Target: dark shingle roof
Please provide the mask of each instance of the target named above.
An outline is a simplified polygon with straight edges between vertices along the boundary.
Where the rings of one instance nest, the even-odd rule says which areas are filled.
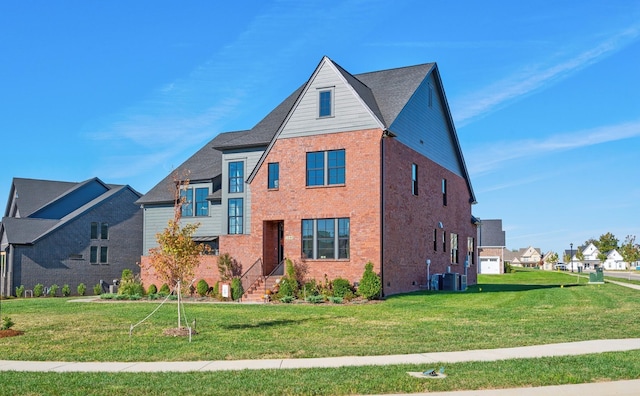
[[[482,220],[479,226],[480,231],[480,235],[479,246],[483,246],[502,247],[506,246],[506,240],[505,233],[502,228],[502,220],[498,219],[491,220]]]
[[[64,194],[79,183],[19,178],[13,178],[13,186],[18,196],[16,200],[21,217],[27,217],[50,202]],[[5,212],[5,217],[10,214]],[[10,203],[13,197],[9,197]]]

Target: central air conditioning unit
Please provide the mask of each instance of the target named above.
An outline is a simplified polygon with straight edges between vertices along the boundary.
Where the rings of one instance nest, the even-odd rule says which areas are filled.
[[[462,291],[466,291],[467,287],[467,275],[460,275],[459,288],[458,290]]]
[[[443,285],[442,290],[450,291],[454,291],[459,290],[459,278],[457,273],[446,273],[444,274],[443,275]]]

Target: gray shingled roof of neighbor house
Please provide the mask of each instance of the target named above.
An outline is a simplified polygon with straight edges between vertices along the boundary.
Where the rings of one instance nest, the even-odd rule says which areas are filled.
[[[246,131],[221,133],[213,139],[155,186],[136,203],[141,204],[161,204],[173,202],[173,193],[170,186],[173,182],[174,174],[183,175],[185,171],[189,171],[188,177],[190,181],[209,180],[221,174],[221,150],[266,146],[270,144],[308,82],[297,89],[251,129]],[[435,66],[435,63],[427,63],[418,65],[352,75],[336,63],[331,61],[366,104],[386,128],[390,126],[407,103],[418,87]]]

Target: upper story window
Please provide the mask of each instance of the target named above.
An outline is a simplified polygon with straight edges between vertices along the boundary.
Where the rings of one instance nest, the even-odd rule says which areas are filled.
[[[418,194],[418,165],[416,164],[412,164],[412,194],[417,196]]]
[[[329,117],[333,117],[333,88],[323,88],[318,91],[318,118]]]
[[[307,153],[306,164],[306,186],[340,185],[345,183],[345,149],[316,152],[311,152]]]
[[[229,193],[242,193],[244,190],[244,163],[241,161],[229,162]]]
[[[89,260],[91,264],[108,264],[108,247],[104,246],[91,246],[90,249],[90,260]]]
[[[185,189],[180,192],[181,199],[183,200],[182,205],[182,216],[184,217],[199,216],[208,216],[209,204],[207,197],[209,193],[208,187],[203,187],[201,188],[195,188],[195,201],[194,198],[194,189],[190,188]]]
[[[243,198],[233,198],[228,200],[228,234],[243,234]]]
[[[278,189],[279,187],[279,163],[275,162],[277,163],[269,163],[268,166],[268,189]]]
[[[108,238],[108,223],[105,223],[91,222],[91,226],[90,237],[92,239],[100,239],[107,240]]]
[[[442,190],[443,206],[447,206],[447,180],[443,178],[442,181]]]

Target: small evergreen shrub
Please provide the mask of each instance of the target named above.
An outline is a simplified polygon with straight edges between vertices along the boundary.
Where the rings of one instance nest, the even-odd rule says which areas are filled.
[[[171,292],[169,287],[168,284],[164,283],[161,287],[159,291],[158,290],[158,294],[166,296],[170,294]]]
[[[138,294],[139,295],[144,295],[145,293],[144,288],[140,279],[134,275],[134,273],[129,269],[123,269],[121,276],[120,285],[118,289],[118,294],[126,295],[129,296]]]
[[[231,284],[231,288],[232,300],[237,301],[241,299],[243,294],[244,294],[244,291],[240,278],[236,277],[232,279]]]
[[[100,294],[100,299],[110,300],[114,299],[118,296],[117,294],[109,293],[104,293]]]
[[[114,299],[119,300],[128,300],[130,296],[129,295],[119,294],[113,294],[114,298]]]
[[[149,293],[147,296],[149,300],[157,300],[159,297],[160,296],[156,293]]]
[[[131,301],[137,300],[141,300],[142,298],[143,297],[139,294],[132,294],[134,295],[129,295],[129,300],[133,300]]]
[[[80,283],[77,287],[77,291],[78,295],[83,296],[85,295],[86,291],[86,285],[84,283]]]
[[[342,278],[337,278],[332,281],[333,296],[343,298],[348,294],[352,293],[351,283],[346,279]]]
[[[95,285],[94,284],[93,289],[94,295],[101,295],[102,293],[102,288],[100,284],[99,283]]]
[[[209,286],[206,280],[202,279],[197,283],[196,288],[196,290],[199,296],[204,297],[206,296],[209,290]]]
[[[328,297],[328,301],[335,304],[342,304],[343,302],[343,298],[339,297],[335,297],[331,296],[332,297]]]
[[[279,289],[277,294],[277,298],[281,300],[285,297],[295,297],[297,288],[297,282],[293,279],[288,278],[284,277],[280,280]]]
[[[219,288],[219,283],[221,282],[216,282],[212,289],[211,293],[212,297],[213,297],[219,300],[221,299]]]
[[[156,286],[155,284],[151,284],[148,289],[148,294],[157,294],[158,291]]]
[[[69,285],[68,284],[64,284],[61,290],[63,296],[65,297],[69,297],[71,293],[71,290]]]
[[[365,265],[365,269],[357,291],[358,295],[362,296],[368,300],[371,300],[379,297],[382,289],[381,281],[379,276],[373,272],[373,265],[370,261]]]
[[[168,295],[168,299],[172,301],[174,301],[178,299],[178,296],[175,294],[170,294],[172,295]]]
[[[60,287],[56,284],[53,284],[49,289],[49,293],[47,294],[51,297],[55,297],[59,288]]]
[[[19,297],[24,297],[24,293],[25,289],[24,285],[21,285],[15,289],[16,297],[21,298]]]
[[[11,319],[9,316],[4,316],[2,320],[2,325],[0,325],[0,330],[8,330],[15,324]]]
[[[34,297],[39,297],[43,296],[44,292],[44,285],[39,283],[34,286],[33,293]]]

